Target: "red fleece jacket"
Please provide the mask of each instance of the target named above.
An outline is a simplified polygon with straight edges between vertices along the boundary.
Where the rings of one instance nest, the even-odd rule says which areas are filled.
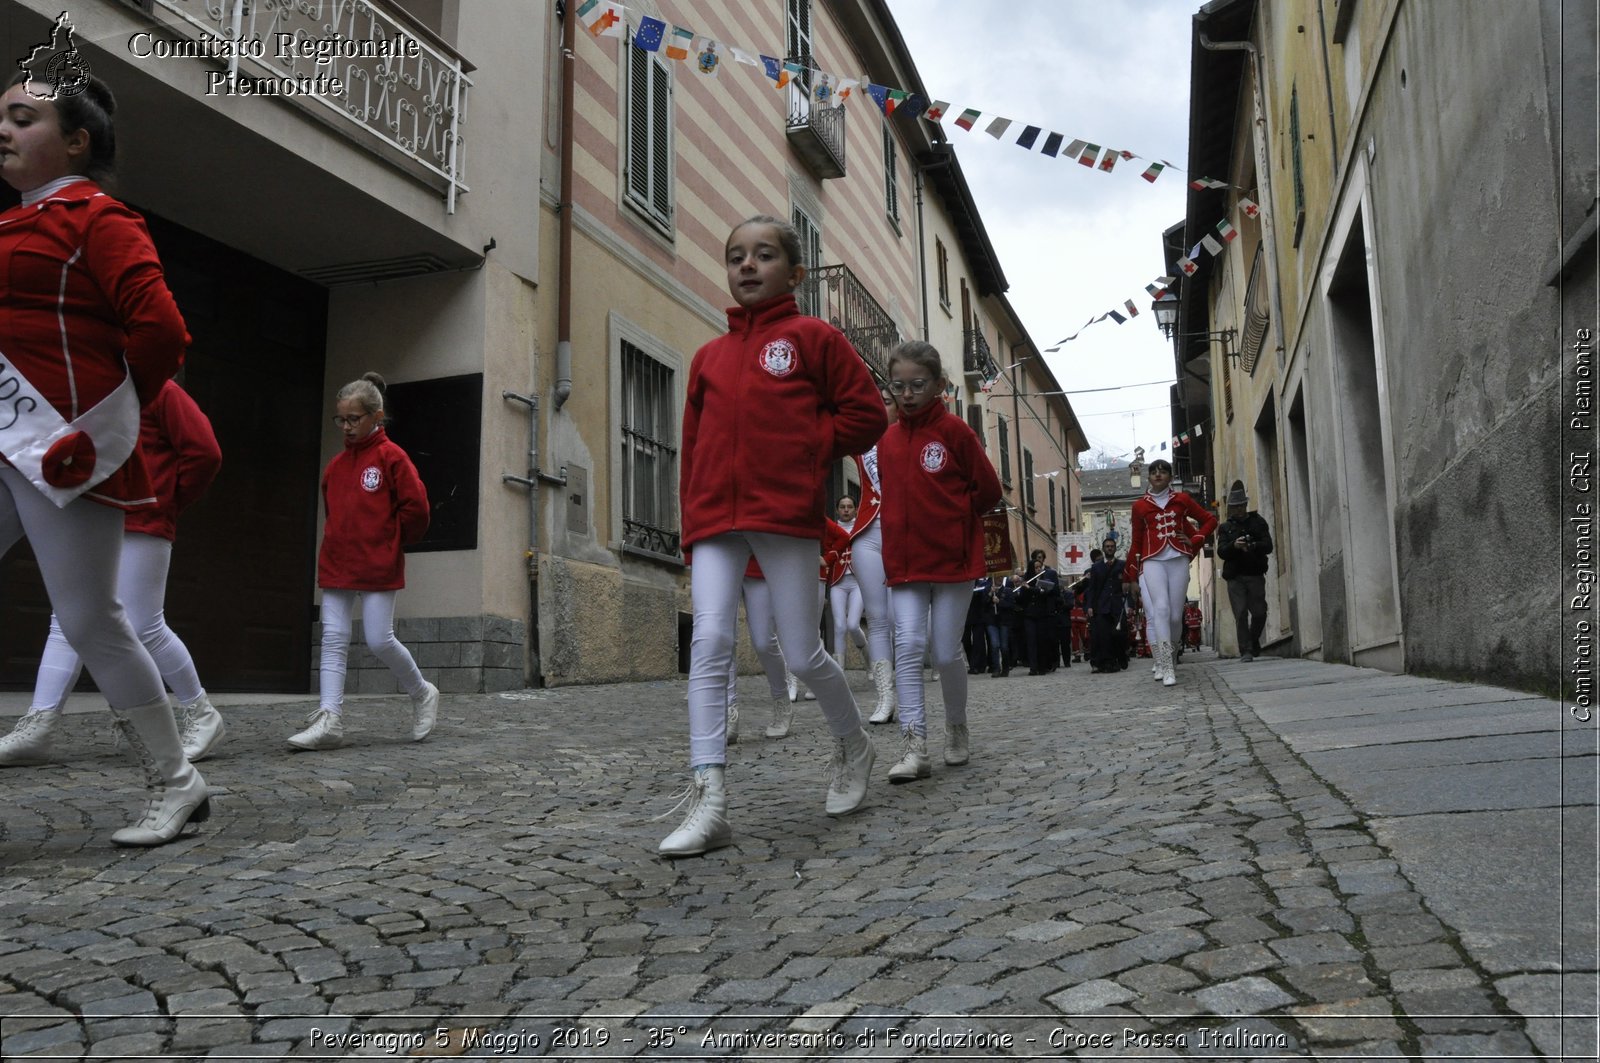
[[[820,540],[825,517],[827,476],[834,461],[867,450],[883,432],[887,422],[881,397],[864,362],[839,330],[819,319],[799,314],[793,295],[784,295],[749,308],[729,309],[729,333],[701,347],[691,364],[683,423],[680,484],[683,547],[729,531],[753,531]]]
[[[426,532],[431,517],[426,490],[407,454],[379,427],[362,439],[345,445],[345,449],[330,462],[323,475],[322,488],[326,519],[318,566],[318,585],[325,589],[369,591],[399,590],[405,586],[403,546],[418,542]]]
[[[902,414],[878,443],[882,498],[879,518],[882,525],[883,557],[887,585],[921,582],[951,583],[972,580],[985,576],[983,515],[999,501],[1002,491],[998,478],[972,429],[937,401],[912,415]]]
[[[142,410],[139,447],[158,502],[154,508],[131,510],[124,519],[124,530],[174,540],[177,516],[207,490],[221,467],[222,454],[210,421],[183,389],[172,381],[166,381],[154,400]]]

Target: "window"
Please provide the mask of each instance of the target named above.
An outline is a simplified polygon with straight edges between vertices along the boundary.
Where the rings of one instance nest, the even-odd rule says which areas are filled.
[[[1024,496],[1028,510],[1032,514],[1036,509],[1035,489],[1033,469],[1034,469],[1033,457],[1030,450],[1023,448],[1023,468],[1022,473],[1024,481]]]
[[[633,47],[626,47],[627,97],[625,200],[664,231],[672,226],[672,200],[671,95],[670,74],[666,62],[656,54]]]
[[[939,301],[942,308],[948,312],[950,308],[948,258],[946,249],[941,240],[936,239],[936,252],[937,274]]]
[[[800,80],[808,95],[811,87],[810,83],[811,59],[813,52],[811,26],[811,0],[786,0],[786,55],[806,66],[806,73]]]
[[[624,549],[675,560],[680,556],[679,532],[676,512],[678,453],[672,441],[676,438],[674,411],[677,405],[672,369],[624,339],[621,343],[621,391],[620,396],[621,452],[621,502]]]
[[[1000,460],[1000,477],[1004,485],[1009,487],[1011,483],[1011,477],[1010,460],[1007,425],[1003,416],[997,416],[997,431]]]
[[[987,441],[983,427],[983,408],[978,405],[969,403],[967,407],[967,421],[984,450],[987,450]]]
[[[1305,221],[1305,197],[1303,179],[1300,120],[1298,104],[1297,86],[1291,92],[1289,123],[1295,219],[1292,246],[1299,247]]]
[[[1049,479],[1047,483],[1047,493],[1049,508],[1049,526],[1052,537],[1056,534],[1057,524],[1057,509],[1055,485],[1054,479]]]
[[[802,263],[809,271],[821,265],[820,229],[808,214],[797,205],[791,209],[791,219],[800,236]],[[796,293],[800,313],[818,317],[820,309],[820,290],[816,284],[802,284]]]
[[[885,165],[885,190],[887,215],[898,232],[900,227],[899,191],[897,180],[897,148],[889,122],[885,120],[882,125]]]

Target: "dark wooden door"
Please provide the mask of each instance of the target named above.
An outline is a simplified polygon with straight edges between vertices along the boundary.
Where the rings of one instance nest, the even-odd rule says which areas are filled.
[[[304,692],[308,690],[321,420],[329,405],[322,393],[327,303],[326,290],[173,224],[150,217],[150,229],[193,340],[180,381],[211,420],[223,452],[223,469],[209,492],[180,521],[168,585],[165,617],[193,653],[202,683],[212,691]],[[0,684],[11,689],[31,687],[48,621],[48,604],[30,551],[21,543],[0,566]]]

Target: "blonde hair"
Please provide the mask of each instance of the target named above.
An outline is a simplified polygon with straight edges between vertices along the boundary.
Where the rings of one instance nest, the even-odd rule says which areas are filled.
[[[365,413],[370,414],[383,411],[386,386],[384,378],[376,372],[367,372],[359,379],[342,386],[335,395],[338,403],[352,398],[360,403]]]

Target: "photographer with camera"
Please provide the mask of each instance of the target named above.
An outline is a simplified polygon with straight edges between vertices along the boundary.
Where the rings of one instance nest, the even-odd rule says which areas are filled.
[[[1227,496],[1227,519],[1218,530],[1217,551],[1224,561],[1222,576],[1228,587],[1229,601],[1235,620],[1241,662],[1249,662],[1261,654],[1260,637],[1264,630],[1267,617],[1265,578],[1273,548],[1269,525],[1258,513],[1247,509],[1248,499],[1242,480],[1234,480]]]

